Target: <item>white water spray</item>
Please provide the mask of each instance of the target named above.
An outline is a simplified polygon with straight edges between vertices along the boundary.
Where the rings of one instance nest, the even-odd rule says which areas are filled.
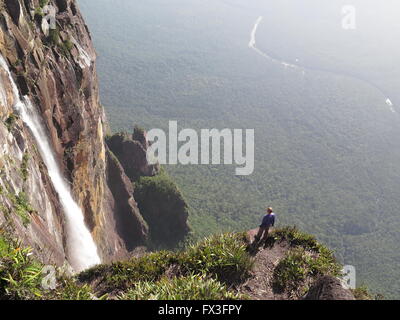
[[[81,209],[72,197],[71,192],[61,173],[52,150],[47,134],[43,127],[35,109],[28,97],[25,96],[21,102],[18,89],[12,77],[7,64],[3,57],[0,54],[0,65],[7,73],[12,87],[14,99],[14,107],[18,112],[21,118],[31,131],[36,141],[43,160],[46,164],[51,181],[58,195],[65,214],[67,238],[67,251],[68,259],[71,265],[76,272],[84,270],[101,262],[97,252],[97,248],[91,235],[85,224],[83,213]]]

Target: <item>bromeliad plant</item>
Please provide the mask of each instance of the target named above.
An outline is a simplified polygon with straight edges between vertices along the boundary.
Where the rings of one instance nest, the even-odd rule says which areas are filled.
[[[21,248],[21,243],[13,241],[10,243],[0,236],[0,299],[11,299],[15,300],[26,299],[39,299],[42,295],[41,290],[42,270],[42,266],[31,259],[31,249],[27,248]]]
[[[206,274],[210,274],[214,276],[220,281],[231,284],[245,279],[249,274],[253,265],[253,261],[247,250],[246,235],[238,233],[229,233],[225,234],[210,236],[198,244],[190,246],[180,257],[180,265],[190,273]]]
[[[80,284],[74,277],[56,276],[55,282],[57,286],[53,289],[48,289],[43,284],[46,274],[42,272],[44,266],[33,258],[31,248],[22,248],[21,243],[12,239],[0,231],[0,300],[82,300],[105,299],[106,295],[99,298],[94,296],[89,286]]]
[[[214,279],[208,278],[204,275],[190,275],[183,277],[178,277],[173,279],[163,278],[157,282],[139,282],[125,294],[121,295],[119,298],[123,300],[232,300],[245,299],[245,297],[239,294],[229,291],[226,286]]]

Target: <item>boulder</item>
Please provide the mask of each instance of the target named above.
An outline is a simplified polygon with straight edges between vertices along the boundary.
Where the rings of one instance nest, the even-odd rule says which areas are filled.
[[[310,289],[308,293],[304,299],[307,300],[355,300],[354,296],[349,289],[345,289],[342,285],[341,281],[339,279],[332,276],[323,276],[318,279]]]

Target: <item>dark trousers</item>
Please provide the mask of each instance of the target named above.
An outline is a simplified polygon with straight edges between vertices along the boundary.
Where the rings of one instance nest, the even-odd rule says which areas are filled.
[[[271,227],[267,226],[260,226],[259,231],[256,237],[257,239],[261,239],[262,238],[263,240],[267,239],[269,232],[269,228]]]

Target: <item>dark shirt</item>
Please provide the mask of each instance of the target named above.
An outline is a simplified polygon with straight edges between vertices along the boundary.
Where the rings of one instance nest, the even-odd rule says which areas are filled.
[[[273,213],[265,215],[262,221],[262,223],[260,227],[269,227],[274,226],[275,222],[275,215],[276,214]]]

